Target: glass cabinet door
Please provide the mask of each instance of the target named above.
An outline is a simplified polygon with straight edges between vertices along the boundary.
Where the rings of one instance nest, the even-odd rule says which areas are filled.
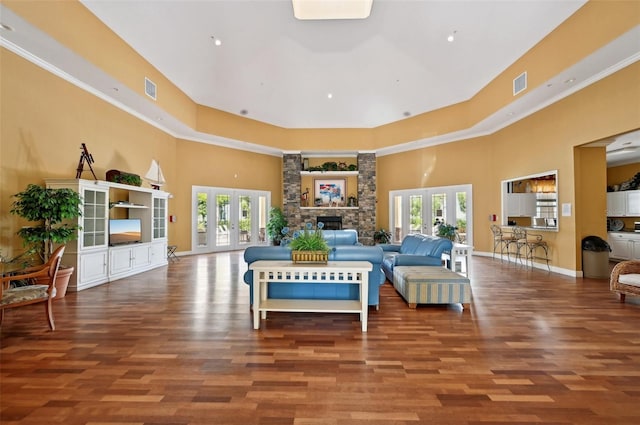
[[[83,192],[82,239],[82,248],[98,247],[107,245],[107,192],[102,190],[84,189]]]
[[[167,211],[167,200],[163,198],[153,198],[153,239],[164,238],[168,235],[166,233]]]

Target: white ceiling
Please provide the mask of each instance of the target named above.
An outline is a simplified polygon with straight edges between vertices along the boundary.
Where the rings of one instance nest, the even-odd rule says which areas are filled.
[[[586,1],[403,1],[375,0],[369,18],[362,20],[301,21],[294,18],[291,0],[233,1],[123,1],[81,0],[95,15],[197,103],[237,114],[245,109],[247,117],[287,128],[370,128],[403,119],[406,112],[414,115],[468,100],[583,5]],[[455,42],[449,43],[446,37],[455,31]],[[213,37],[223,44],[216,48]]]
[[[469,99],[583,5],[585,1],[512,0],[424,1],[374,0],[371,16],[366,20],[296,21],[289,0],[224,1],[130,0],[81,0],[95,15],[197,103],[286,128],[369,128],[392,122]],[[0,30],[1,45],[177,137],[271,154],[281,154],[281,150],[197,132],[59,43],[0,4],[0,20],[16,31]],[[631,31],[536,88],[530,88],[509,105],[471,128],[449,134],[426,138],[376,151],[380,155],[492,133],[640,59],[640,25]],[[455,31],[455,42],[449,43],[446,37]]]

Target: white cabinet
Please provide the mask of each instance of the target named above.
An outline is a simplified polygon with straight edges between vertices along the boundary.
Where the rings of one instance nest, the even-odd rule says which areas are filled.
[[[77,240],[68,243],[63,260],[65,264],[74,266],[76,270],[71,278],[69,287],[70,291],[78,291],[167,264],[166,252],[167,242],[168,204],[169,193],[157,190],[109,182],[78,179],[46,179],[46,186],[52,188],[69,188],[78,192],[82,198],[82,216],[78,218],[78,224],[82,229],[78,231]],[[114,218],[131,218],[140,219],[142,243],[127,245],[109,246],[108,226],[110,215]]]
[[[608,237],[608,242],[611,248],[610,258],[622,260],[636,259],[640,259],[640,234],[628,232],[609,232]]]
[[[136,245],[131,248],[132,252],[132,259],[131,261],[133,270],[140,269],[146,269],[151,263],[151,244],[144,244],[142,245]]]
[[[640,191],[635,190],[633,191],[623,192],[627,194],[626,205],[626,216],[635,216],[640,217]]]
[[[507,217],[536,217],[536,193],[509,193],[507,196]]]
[[[74,275],[78,276],[75,281],[76,286],[76,290],[86,289],[95,286],[102,284],[108,281],[108,257],[109,253],[107,249],[104,249],[85,253],[78,255],[78,262],[79,266]]]
[[[124,274],[128,273],[132,269],[131,256],[132,258],[131,248],[127,247],[118,247],[109,249],[109,277],[117,277]]]
[[[625,192],[607,192],[607,217],[620,217],[626,215],[626,204],[627,196]]]
[[[110,261],[109,262],[109,278],[120,278],[138,273],[149,269],[151,262],[151,248],[152,244],[148,243],[144,243],[136,245],[113,247],[109,250]]]
[[[167,264],[167,244],[166,240],[161,241],[153,242],[150,247],[150,264],[152,265]]]
[[[627,216],[636,217],[640,217],[640,191],[638,190],[629,191],[607,192],[607,217],[623,217]]]

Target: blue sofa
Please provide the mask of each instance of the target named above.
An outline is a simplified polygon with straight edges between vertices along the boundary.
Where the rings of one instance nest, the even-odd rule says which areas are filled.
[[[358,242],[358,234],[356,230],[352,229],[344,229],[340,230],[322,230],[323,236],[327,243],[330,247],[334,246],[343,245],[356,245],[361,246],[362,244]]]
[[[271,283],[268,288],[270,298],[291,299],[359,299],[359,289],[357,285],[337,284],[289,283]],[[369,287],[368,300],[368,305],[378,308],[379,304],[379,287],[385,283],[385,276],[380,268],[383,258],[383,250],[377,246],[360,246],[338,245],[331,248],[328,257],[329,261],[368,261],[372,263],[373,267],[368,276]],[[286,246],[255,246],[246,248],[244,256],[247,265],[259,260],[291,260],[291,249]],[[250,287],[250,301],[253,305],[253,270],[247,270],[244,275],[244,282]]]
[[[449,239],[429,235],[419,234],[409,234],[403,240],[401,244],[383,244],[379,245],[384,252],[384,258],[382,264],[382,269],[387,279],[393,283],[393,270],[394,266],[442,266],[442,254],[451,251],[453,244]]]

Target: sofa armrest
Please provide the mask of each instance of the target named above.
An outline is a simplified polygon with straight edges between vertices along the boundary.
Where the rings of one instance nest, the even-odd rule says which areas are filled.
[[[442,261],[440,257],[435,257],[420,255],[403,254],[394,256],[394,266],[442,266]]]

